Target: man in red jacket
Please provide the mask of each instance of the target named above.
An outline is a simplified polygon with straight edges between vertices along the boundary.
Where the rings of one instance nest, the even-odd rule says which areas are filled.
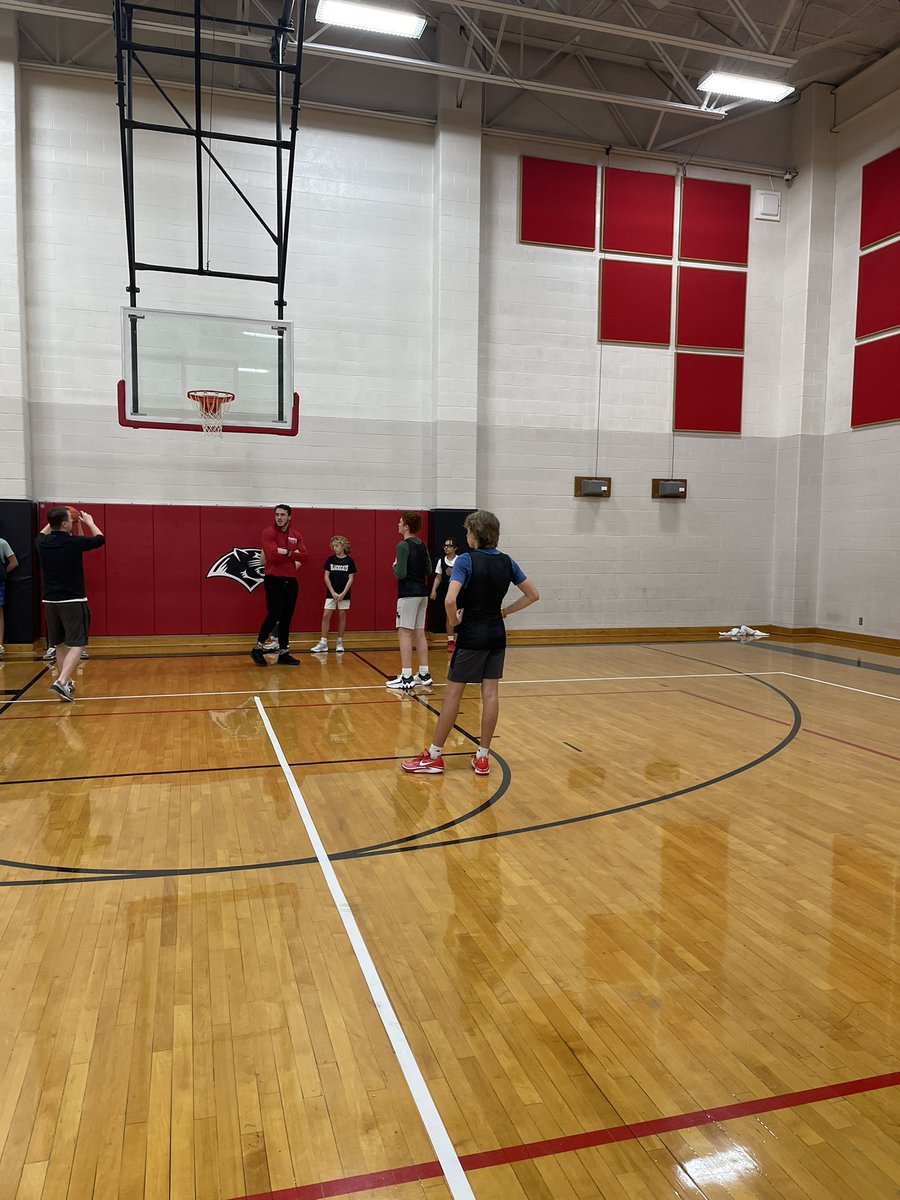
[[[279,646],[277,661],[279,665],[299,665],[298,661],[288,653],[290,626],[298,594],[296,574],[301,564],[308,560],[308,552],[302,536],[291,527],[292,508],[280,503],[274,510],[274,524],[266,527],[262,534],[262,551],[264,563],[264,582],[267,612],[259,631],[257,643],[250,653],[256,665],[266,666],[263,645],[277,625]]]

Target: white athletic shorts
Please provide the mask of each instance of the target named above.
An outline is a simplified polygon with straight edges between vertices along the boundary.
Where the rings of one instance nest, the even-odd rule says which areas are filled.
[[[396,624],[397,628],[416,629],[424,629],[428,597],[424,596],[418,597],[398,597]]]
[[[347,610],[350,608],[350,599],[346,598],[338,600],[334,597],[330,596],[325,600],[324,611]]]

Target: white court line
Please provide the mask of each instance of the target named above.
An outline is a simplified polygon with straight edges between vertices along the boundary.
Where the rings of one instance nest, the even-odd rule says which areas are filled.
[[[900,697],[895,696],[883,693],[879,693],[833,682],[792,672],[784,672],[793,678],[821,684],[827,686],[849,691],[895,702],[900,702]]]
[[[259,695],[254,695],[254,701],[295,803],[383,1025],[443,1171],[451,1196],[456,1200],[475,1200],[474,1194],[398,1019],[394,1011],[349,904],[343,892],[312,817],[269,720]]]
[[[384,684],[373,685],[325,686],[307,688],[259,689],[248,689],[176,693],[107,695],[95,696],[76,696],[78,703],[123,700],[137,700],[231,696],[254,696],[259,695],[278,696],[330,692],[349,692],[369,690],[387,691]],[[650,681],[707,678],[739,678],[769,675],[790,675],[785,671],[765,671],[737,672],[725,670],[720,672],[659,675],[614,676],[516,680],[502,679],[502,684],[506,686],[577,683],[598,683],[645,680]],[[16,706],[28,704],[53,704],[59,706],[58,699],[22,698],[13,702]],[[445,683],[437,682],[431,685],[435,688],[444,687]]]

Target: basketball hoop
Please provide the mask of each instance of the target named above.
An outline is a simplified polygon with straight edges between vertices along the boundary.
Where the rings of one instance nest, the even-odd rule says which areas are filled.
[[[230,392],[200,389],[188,391],[187,396],[192,402],[200,417],[203,435],[210,437],[221,437],[223,433],[223,419],[226,406],[232,403],[236,397]]]

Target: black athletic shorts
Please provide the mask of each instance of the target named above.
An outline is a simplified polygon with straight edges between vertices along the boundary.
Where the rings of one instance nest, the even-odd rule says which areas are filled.
[[[486,650],[468,649],[457,645],[452,656],[447,676],[448,682],[471,683],[480,683],[487,679],[498,679],[502,677],[505,655],[505,648]]]
[[[44,608],[46,619],[48,644],[52,646],[65,645],[83,647],[87,645],[90,620],[88,605],[85,601],[67,601],[63,602],[44,602]]]

